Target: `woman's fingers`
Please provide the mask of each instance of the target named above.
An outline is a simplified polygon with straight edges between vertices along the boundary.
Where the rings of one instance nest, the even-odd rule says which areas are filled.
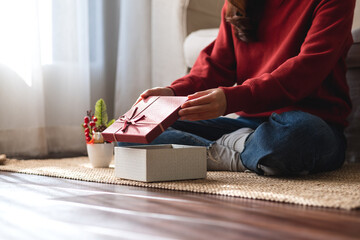
[[[156,88],[148,89],[146,90],[141,94],[140,95],[136,102],[135,102],[133,106],[140,102],[143,99],[145,99],[150,96],[173,96],[175,95],[172,89],[171,88],[163,87],[158,87]]]
[[[195,99],[205,95],[209,95],[208,94],[213,92],[213,89],[210,89],[208,90],[197,92],[188,96],[189,99]]]
[[[209,104],[205,104],[207,105],[203,105],[191,107],[183,109],[180,110],[179,113],[181,120],[189,120],[191,121],[209,119],[215,118],[218,116],[217,115],[213,110],[212,112],[213,107]]]
[[[143,92],[140,96],[143,100],[144,99],[150,96],[173,96],[175,95],[172,89],[167,87],[159,87],[155,88],[149,89]]]
[[[212,94],[211,96],[211,92],[207,91],[201,91],[203,92],[199,92],[195,94],[193,94],[188,96],[188,101],[185,102],[182,106],[182,108],[185,108],[193,106],[201,105],[210,103],[214,100]]]
[[[139,97],[144,99],[150,96],[152,96],[157,95],[158,89],[149,89],[145,91],[140,95],[141,96]]]
[[[226,98],[224,92],[220,89],[211,89],[199,92],[188,96],[189,100],[182,105],[182,109],[178,112],[182,120],[192,120],[190,121],[198,120],[202,120],[215,118],[220,116],[224,114],[226,110],[227,103],[226,102]]]
[[[212,110],[212,106],[209,104],[204,104],[206,105],[201,105],[189,107],[180,109],[179,114],[180,116],[184,116],[194,114],[200,113],[199,114],[211,111]]]

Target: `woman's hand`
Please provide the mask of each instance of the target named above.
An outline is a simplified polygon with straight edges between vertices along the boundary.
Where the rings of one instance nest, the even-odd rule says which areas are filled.
[[[182,109],[179,111],[180,119],[183,120],[188,120],[192,121],[199,120],[204,120],[216,118],[223,115],[225,113],[227,105],[226,98],[225,94],[222,89],[218,88],[214,88],[216,89],[211,89],[199,92],[188,96],[189,100],[182,105]]]
[[[139,97],[135,103],[134,105],[135,105],[143,99],[145,99],[150,96],[173,96],[175,95],[172,89],[167,87],[158,87],[150,89],[144,91]]]
[[[140,98],[144,99],[150,96],[173,96],[175,95],[172,89],[167,87],[157,87],[155,88],[149,89],[143,92],[140,96]]]

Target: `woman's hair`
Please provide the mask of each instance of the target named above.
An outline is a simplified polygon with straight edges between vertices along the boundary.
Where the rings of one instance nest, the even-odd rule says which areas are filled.
[[[234,26],[236,33],[236,37],[240,40],[244,42],[253,42],[258,40],[257,32],[259,23],[263,10],[265,0],[228,0],[228,6],[226,14],[226,21],[230,23]]]

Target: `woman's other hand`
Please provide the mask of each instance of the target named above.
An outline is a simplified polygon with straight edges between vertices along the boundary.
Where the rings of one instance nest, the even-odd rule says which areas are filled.
[[[188,120],[192,121],[199,120],[204,120],[216,118],[220,116],[224,115],[225,111],[226,111],[227,103],[225,94],[222,89],[218,88],[214,88],[216,89],[211,89],[199,92],[188,96],[189,100],[182,105],[182,108],[179,113],[181,120]]]

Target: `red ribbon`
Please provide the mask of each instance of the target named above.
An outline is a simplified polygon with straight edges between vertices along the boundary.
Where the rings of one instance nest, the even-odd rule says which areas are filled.
[[[136,125],[137,122],[145,118],[145,115],[142,115],[135,118],[134,117],[138,108],[139,107],[135,107],[132,113],[130,118],[125,115],[118,119],[123,122],[124,122],[124,125],[119,129],[124,133],[130,125]]]
[[[137,125],[139,121],[143,120],[145,117],[145,115],[143,113],[141,116],[135,117],[138,107],[134,107],[134,109],[132,113],[130,118],[125,115],[124,115],[117,120],[124,123],[122,127],[113,133],[113,137],[115,142],[119,141],[116,138],[116,136],[117,132],[121,131],[124,133],[130,125]],[[146,122],[142,121],[141,124],[150,124],[157,125],[157,123],[153,122]],[[158,125],[163,133],[165,130],[160,122]],[[150,103],[147,107],[140,112],[140,113],[150,106],[152,103],[156,101],[159,97],[154,101]]]

